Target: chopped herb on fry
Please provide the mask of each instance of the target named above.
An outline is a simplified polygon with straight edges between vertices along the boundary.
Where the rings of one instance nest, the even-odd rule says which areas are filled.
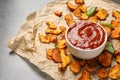
[[[57,43],[53,44],[55,45],[55,48],[57,48]]]
[[[111,43],[107,42],[106,45],[107,52],[108,50],[110,53],[114,53],[115,50],[114,49],[113,45]]]
[[[96,11],[96,7],[91,7],[86,13],[89,17],[94,15],[95,9]]]
[[[108,28],[113,28],[112,24],[111,24],[108,22],[102,21],[101,23],[104,25],[110,27]]]

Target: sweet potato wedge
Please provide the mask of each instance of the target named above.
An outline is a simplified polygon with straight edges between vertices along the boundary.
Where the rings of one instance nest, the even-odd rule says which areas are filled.
[[[60,51],[57,49],[55,49],[51,52],[53,52],[52,55],[53,60],[58,63],[62,62]]]
[[[65,14],[65,19],[68,26],[74,23],[75,21],[74,22],[72,14],[67,14],[66,16]]]
[[[80,19],[81,17],[81,12],[79,8],[78,8],[76,9],[75,9],[73,13],[74,13],[74,15]]]
[[[47,30],[46,28],[46,33],[49,34],[53,34],[57,35],[61,33],[63,31],[59,29],[52,29],[48,28]]]
[[[81,69],[81,65],[80,65],[79,61],[73,61],[70,65],[70,69],[74,74],[78,74],[79,73]]]
[[[67,47],[66,46],[66,40],[64,39],[58,39],[57,42],[57,46],[56,47],[60,49],[63,48]]]
[[[101,24],[106,31],[109,37],[110,33],[111,35],[112,29],[105,25],[103,25]]]
[[[98,21],[98,17],[96,16],[92,16],[90,17],[89,17],[88,21],[89,19],[89,21],[97,23]]]
[[[82,66],[85,66],[86,62],[84,59],[80,59],[82,60],[79,60],[79,64]]]
[[[81,19],[83,20],[87,20],[89,18],[87,14],[86,13],[82,13],[84,14],[81,14]]]
[[[84,3],[84,0],[75,0],[75,3],[81,5],[85,4]]]
[[[90,74],[87,70],[84,69],[81,74],[82,76],[77,80],[92,80]]]
[[[66,14],[65,16],[65,20],[68,21],[69,21],[73,20],[73,18],[72,14]]]
[[[50,21],[46,22],[46,23],[50,29],[56,29],[57,27],[53,22]]]
[[[78,4],[83,5],[84,4],[84,0],[75,0],[75,3]]]
[[[92,73],[96,71],[96,67],[94,66],[92,66],[88,64],[86,64],[85,67],[86,70]]]
[[[62,62],[59,66],[59,68],[61,71],[65,71],[66,67],[70,64],[71,60],[70,56],[66,54],[66,53],[65,49],[60,49],[60,51]]]
[[[119,55],[120,55],[120,52],[116,50],[115,49],[114,55],[115,57]]]
[[[80,11],[84,12],[83,13],[87,12],[87,6],[86,5],[83,5],[79,6]]]
[[[65,39],[66,27],[64,26],[60,26],[61,31],[62,29],[61,38],[64,39]]]
[[[111,65],[112,58],[112,54],[108,53],[110,52],[104,51],[103,50],[103,54],[102,52],[98,57],[98,60],[102,66],[107,67]]]
[[[63,16],[62,15],[62,12],[58,11],[54,11],[54,14],[59,17]]]
[[[57,40],[57,35],[53,34],[48,34],[47,36],[51,37],[50,38],[51,43],[52,42],[56,42]]]
[[[93,58],[93,59],[86,60],[86,63],[92,66],[97,66],[97,58]]]
[[[115,9],[112,13],[112,16],[116,18],[116,19],[120,19],[120,12],[116,10]]]
[[[99,9],[97,13],[95,15],[101,20],[105,20],[108,15],[108,14],[107,10],[103,9]]]
[[[48,59],[52,60],[53,58],[52,57],[53,49],[47,49],[46,51],[46,55]]]
[[[116,62],[120,64],[120,55],[117,55],[116,58]]]
[[[78,8],[78,6],[71,3],[72,2],[67,2],[67,5],[70,10],[73,11],[77,8]]]
[[[112,20],[111,23],[114,29],[118,27],[120,27],[120,20]]]
[[[120,36],[120,27],[116,27],[111,33],[111,38],[118,39]]]
[[[39,38],[40,42],[45,43],[50,43],[50,37],[49,36],[39,35]]]
[[[104,79],[108,78],[108,71],[105,69],[107,68],[101,67],[97,69],[97,74],[100,78]]]
[[[118,64],[114,65],[111,69],[110,67],[109,77],[112,79],[116,79],[114,80],[120,79],[120,64]]]

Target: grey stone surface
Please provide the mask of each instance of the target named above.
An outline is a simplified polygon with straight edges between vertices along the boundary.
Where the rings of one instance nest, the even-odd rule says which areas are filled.
[[[33,65],[29,63],[28,62],[27,60],[23,59],[17,55],[12,52],[10,53],[11,50],[7,48],[7,46],[9,39],[10,39],[17,34],[18,30],[19,30],[20,26],[23,22],[25,20],[26,16],[32,12],[39,10],[45,6],[48,2],[53,1],[51,0],[0,0],[0,80],[52,80],[49,76],[41,72]]]

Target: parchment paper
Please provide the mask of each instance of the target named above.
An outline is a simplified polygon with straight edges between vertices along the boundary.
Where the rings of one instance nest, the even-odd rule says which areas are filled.
[[[26,19],[20,29],[17,35],[11,39],[8,45],[8,47],[14,51],[19,55],[29,60],[29,62],[33,63],[35,65],[42,71],[46,73],[52,77],[53,79],[58,80],[77,80],[80,75],[81,74],[75,75],[69,70],[69,67],[67,67],[67,71],[66,69],[65,73],[61,73],[58,69],[58,63],[56,63],[52,61],[47,59],[46,56],[46,49],[50,48],[54,48],[54,44],[44,44],[39,41],[38,34],[45,34],[45,31],[47,27],[46,22],[46,21],[50,21],[54,22],[57,26],[62,26],[62,25],[67,27],[66,20],[65,22],[64,17],[67,13],[71,13],[67,7],[66,2],[69,1],[73,2],[74,0],[73,1],[69,0],[56,0],[52,2],[51,2],[43,9],[39,11],[31,13]],[[120,8],[119,4],[113,3],[112,1],[108,0],[85,0],[85,5],[90,8],[91,7],[95,6],[106,9],[109,13],[109,18],[108,16],[107,21],[111,21],[112,17],[111,16],[112,10],[120,10]],[[63,12],[63,16],[61,17],[59,17],[53,14],[54,11],[57,11],[55,10]],[[94,76],[93,75],[93,80],[98,80],[98,77]],[[79,20],[75,17],[74,18],[75,20]]]

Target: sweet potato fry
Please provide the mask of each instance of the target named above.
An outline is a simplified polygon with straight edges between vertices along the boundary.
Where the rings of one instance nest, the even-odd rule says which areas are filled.
[[[54,14],[59,17],[63,16],[62,15],[62,12],[56,11],[54,11]]]
[[[91,72],[91,73],[96,71],[96,67],[94,66],[92,66],[88,64],[86,64],[85,67],[86,70],[90,72]]]
[[[116,58],[116,62],[120,64],[120,55],[117,55]]]
[[[59,49],[55,49],[51,48],[52,49],[47,49],[46,51],[46,55],[48,59],[53,60],[58,63],[62,62],[62,61]]]
[[[63,31],[67,30],[66,29],[66,27],[64,26],[60,26],[60,29]]]
[[[53,34],[57,35],[61,33],[63,31],[59,29],[54,29],[56,30],[52,29],[48,29],[50,28],[46,29],[46,33],[49,34]]]
[[[50,21],[46,22],[46,23],[50,29],[56,29],[57,27],[53,22]]]
[[[43,43],[50,43],[50,37],[49,36],[39,35],[39,40]]]
[[[107,10],[103,9],[102,9],[98,10],[98,11],[95,15],[101,20],[105,20],[108,15],[108,14]]]
[[[52,60],[53,59],[52,56],[53,49],[47,49],[46,51],[46,55],[48,59]]]
[[[109,52],[105,51],[102,52],[104,53],[102,53],[98,56],[98,60],[102,66],[103,65],[105,67],[107,67],[111,65],[112,57],[112,56]]]
[[[54,49],[52,55],[53,60],[58,63],[62,62],[61,55],[60,56],[60,51],[58,49]]]
[[[54,33],[54,29],[47,28],[46,31],[47,34],[53,34]]]
[[[89,72],[88,71],[84,69],[82,72],[82,76],[77,80],[92,80]]]
[[[114,65],[111,69],[110,67],[109,77],[112,79],[116,79],[114,80],[120,79],[120,64],[118,64]]]
[[[118,27],[120,27],[120,20],[112,20],[111,23],[114,29]]]
[[[92,66],[97,66],[97,62],[96,58],[92,58],[94,59],[90,59],[86,61],[86,63]]]
[[[70,69],[74,74],[78,74],[79,73],[81,69],[81,65],[80,65],[79,61],[73,61],[70,65]]]
[[[76,22],[73,20],[72,20],[67,23],[68,25],[69,26],[73,24],[74,23]]]
[[[66,16],[65,14],[65,19],[68,26],[74,23],[75,21],[74,22],[72,14],[67,14]]]
[[[81,17],[81,12],[79,8],[78,8],[76,9],[75,9],[73,13],[74,13],[74,15],[80,19]]]
[[[104,79],[108,78],[108,71],[105,69],[107,68],[101,67],[99,69],[98,67],[97,74],[100,78]]]
[[[59,49],[64,48],[66,47],[66,40],[64,39],[58,39],[57,44],[57,48],[61,48]]]
[[[112,13],[112,16],[116,18],[116,19],[120,19],[120,12],[116,10],[115,9]]]
[[[115,57],[119,55],[120,55],[120,52],[116,50],[115,49],[114,55]]]
[[[112,31],[111,28],[107,27],[109,26],[102,25],[103,27],[106,31],[108,36],[110,35]]]
[[[90,18],[89,16],[89,21],[97,23],[98,21],[98,17],[96,16],[91,16]]]
[[[87,14],[86,13],[82,13],[84,14],[81,14],[81,19],[86,20],[89,18]]]
[[[59,29],[56,29],[56,31],[55,29],[53,33],[58,35],[59,34],[63,31]]]
[[[81,59],[79,62],[80,65],[83,66],[87,63],[86,62],[84,59]]]
[[[83,13],[87,12],[87,6],[83,5],[79,6],[80,11],[85,12]]]
[[[61,35],[62,39],[65,39],[66,27],[62,26],[60,26],[60,28],[62,31]]]
[[[72,14],[68,14],[66,15],[65,16],[65,20],[69,21],[73,20],[73,18]]]
[[[96,70],[97,63],[97,59],[95,58],[87,60],[86,61],[85,69],[92,73],[93,72]]]
[[[71,3],[72,2],[67,2],[67,4],[68,8],[72,11],[76,9],[77,7],[78,9],[78,6]]]
[[[57,38],[57,35],[53,34],[49,34],[46,36],[49,36],[51,42],[56,42]]]
[[[83,5],[84,4],[84,0],[75,0],[75,3],[78,4]]]
[[[59,66],[59,68],[61,71],[65,71],[66,67],[70,64],[71,60],[70,56],[68,55],[66,55],[66,53],[65,49],[60,49],[60,51],[62,62]]]
[[[116,39],[120,37],[120,27],[116,27],[118,28],[114,28],[116,29],[112,31],[111,34],[111,38],[112,38]]]

